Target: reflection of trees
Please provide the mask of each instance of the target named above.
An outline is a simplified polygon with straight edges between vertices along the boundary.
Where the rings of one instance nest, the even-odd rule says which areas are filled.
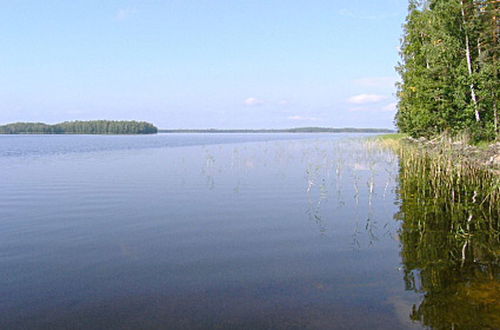
[[[466,186],[472,182],[465,177],[461,179],[461,190],[452,185],[429,189],[429,181],[441,175],[422,163],[416,168],[414,163],[403,155],[401,162],[400,184],[399,193],[401,200],[401,208],[396,218],[402,221],[400,236],[402,247],[401,254],[404,267],[406,289],[423,293],[423,300],[419,306],[414,306],[411,318],[429,327],[439,329],[487,329],[500,328],[500,251],[498,206],[480,202],[486,200],[473,185]],[[455,203],[451,201],[450,194],[454,194]]]

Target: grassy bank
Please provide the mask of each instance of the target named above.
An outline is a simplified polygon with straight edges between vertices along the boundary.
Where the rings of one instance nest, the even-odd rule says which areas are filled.
[[[404,138],[406,138],[409,136],[403,133],[391,133],[389,134],[378,135],[375,139],[379,141],[399,141]]]
[[[420,138],[418,139],[412,138],[405,134],[396,133],[394,134],[387,134],[378,136],[374,139],[386,147],[391,147],[398,149],[404,146],[411,149],[415,148],[421,151],[425,151],[432,155],[439,155],[442,157],[452,158],[460,164],[466,163],[472,165],[495,171],[500,175],[500,142],[482,141],[471,143],[473,142],[469,135],[465,134],[451,136],[444,134],[437,136],[432,139]]]
[[[434,202],[447,209],[455,211],[460,210],[465,220],[471,216],[469,210],[476,210],[482,215],[493,219],[498,230],[498,219],[500,215],[500,172],[497,164],[490,162],[498,153],[498,144],[483,148],[472,146],[463,141],[450,139],[444,136],[434,140],[417,140],[409,138],[403,134],[389,134],[377,137],[376,140],[382,147],[391,149],[399,155],[401,168],[400,178],[418,189],[418,195],[424,203]]]

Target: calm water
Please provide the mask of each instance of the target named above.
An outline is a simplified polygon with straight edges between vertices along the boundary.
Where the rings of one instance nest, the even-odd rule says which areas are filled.
[[[399,163],[395,155],[366,144],[361,135],[231,134],[162,134],[154,136],[0,136],[0,328],[51,329],[85,328],[102,329],[151,328],[312,329],[402,329],[423,327],[421,323],[411,319],[412,310],[423,303],[425,291],[410,289],[401,254],[401,220],[395,219],[401,204],[397,195]]]

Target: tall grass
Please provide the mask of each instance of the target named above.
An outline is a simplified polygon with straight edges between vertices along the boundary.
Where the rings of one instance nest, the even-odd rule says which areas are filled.
[[[412,310],[411,318],[428,327],[439,329],[500,328],[500,179],[497,173],[471,158],[456,152],[456,143],[463,143],[444,138],[432,144],[409,143],[402,139],[383,138],[377,141],[382,147],[392,149],[399,157],[400,164],[398,194],[400,202],[400,211],[394,217],[402,222],[399,235],[406,288],[423,294],[422,302]]]
[[[387,137],[378,141],[383,147],[390,148],[399,155],[401,167],[400,180],[404,180],[406,184],[415,187],[417,196],[422,200],[438,202],[447,209],[452,210],[461,206],[467,209],[476,208],[488,216],[498,219],[500,215],[500,176],[497,171],[490,169],[473,159],[456,152],[455,144],[465,141],[442,139],[431,146],[407,142],[403,139]]]

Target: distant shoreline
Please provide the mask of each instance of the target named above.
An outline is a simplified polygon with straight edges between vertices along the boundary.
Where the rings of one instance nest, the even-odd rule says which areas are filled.
[[[53,125],[36,122],[20,122],[3,125],[0,125],[0,134],[86,134],[109,135],[127,135],[144,134],[167,133],[395,133],[395,130],[384,128],[357,128],[347,127],[341,128],[319,127],[300,127],[280,129],[217,129],[213,128],[207,129],[159,129],[151,123],[132,121],[122,121],[95,120],[91,121],[77,121],[65,122]]]
[[[391,129],[367,128],[335,128],[313,127],[303,127],[299,128],[277,129],[159,129],[157,133],[393,133],[396,131]]]

